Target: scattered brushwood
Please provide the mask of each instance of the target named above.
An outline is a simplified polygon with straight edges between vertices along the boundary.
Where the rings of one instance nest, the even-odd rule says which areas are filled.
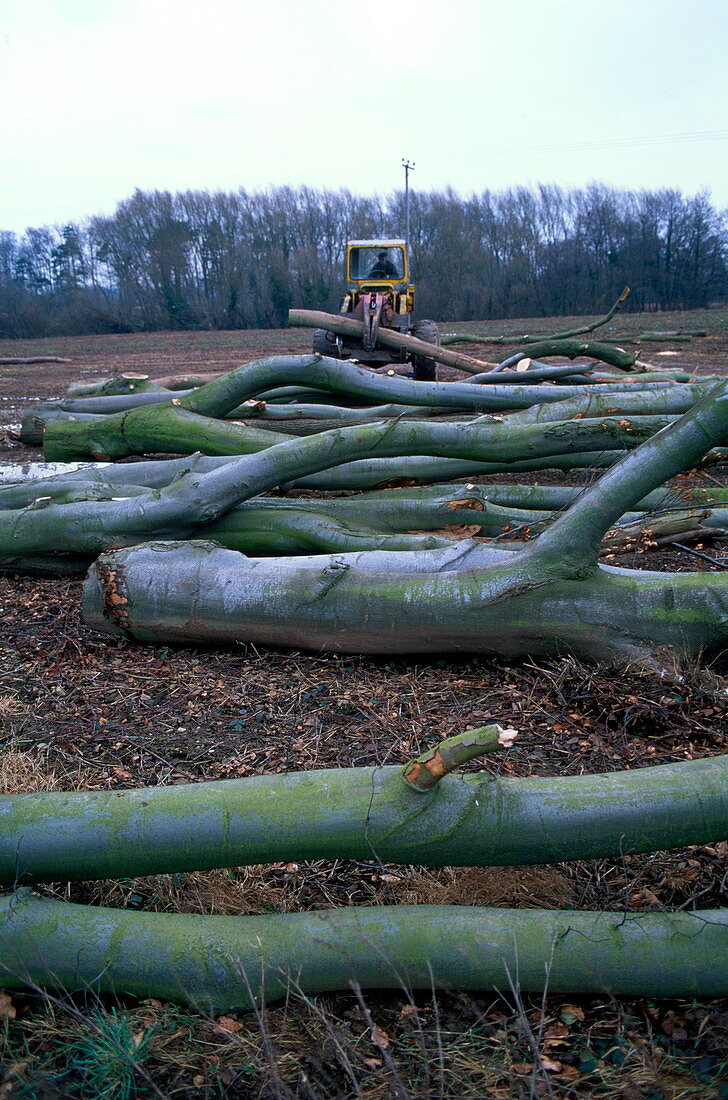
[[[472,342],[492,344],[536,344],[546,340],[563,340],[592,332],[606,324],[613,318],[630,293],[630,288],[626,285],[617,299],[607,313],[593,322],[573,329],[547,334],[534,335],[530,334],[504,335],[496,337],[463,333],[446,333],[441,336],[441,343],[446,344],[461,342]]]
[[[725,575],[647,574],[598,566],[602,536],[635,502],[685,467],[691,466],[710,446],[728,436],[728,387],[724,383],[683,417],[624,457],[542,534],[515,554],[479,544],[458,544],[454,550],[273,560],[248,559],[207,542],[157,543],[102,554],[87,576],[84,601],[86,620],[96,629],[146,641],[251,642],[347,652],[468,652],[516,655],[570,651],[587,659],[612,662],[632,660],[664,669],[666,660],[719,647],[728,639],[728,579]],[[244,479],[259,492],[286,479],[290,461],[301,467],[322,463],[321,443],[340,460],[348,459],[360,442],[343,431],[291,442],[247,460],[259,469],[258,481],[247,471]],[[232,465],[200,479],[207,485],[226,485]],[[403,428],[380,429],[380,445],[394,446],[387,434]],[[213,492],[199,494],[210,510],[216,506]],[[169,517],[169,497],[160,512]],[[190,506],[195,492],[182,493]],[[135,511],[150,523],[144,508]]]

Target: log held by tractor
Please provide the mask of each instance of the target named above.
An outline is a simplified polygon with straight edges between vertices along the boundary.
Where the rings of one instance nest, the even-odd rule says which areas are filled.
[[[418,338],[415,332],[408,334],[379,325],[376,336],[379,344],[397,353],[408,352],[419,359],[427,359],[450,366],[471,374],[477,374],[492,369],[496,364],[442,348],[437,343]],[[354,351],[357,342],[364,340],[365,327],[362,321],[351,315],[335,315],[315,310],[289,310],[289,325],[312,327],[319,331],[327,331],[350,343],[349,356],[362,359],[361,349]],[[330,349],[317,344],[315,351],[335,358],[343,358]],[[418,369],[415,375],[417,380],[434,380],[434,370],[426,373]],[[378,359],[380,363],[391,360],[394,356],[382,357],[381,350]]]
[[[332,328],[329,316],[321,313],[319,322],[314,322],[313,351],[336,359],[355,358],[368,365],[381,366],[393,360],[412,361],[414,379],[426,381],[436,381],[436,364],[439,360],[432,352],[440,343],[437,325],[431,320],[414,320],[415,286],[410,280],[410,263],[407,242],[402,239],[349,240],[346,247],[345,268],[346,289],[340,307],[341,318],[358,323],[355,328]],[[406,341],[410,337],[430,346],[425,348],[410,347]],[[391,342],[390,336],[403,336],[404,342]],[[309,323],[301,320],[292,323]]]

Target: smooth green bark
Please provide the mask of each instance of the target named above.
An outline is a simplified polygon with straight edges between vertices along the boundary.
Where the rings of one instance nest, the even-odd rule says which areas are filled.
[[[391,555],[373,552],[287,559],[249,558],[206,542],[152,543],[102,554],[90,569],[84,588],[84,617],[91,628],[145,642],[236,644],[244,642],[344,653],[474,653],[506,656],[575,654],[583,659],[601,662],[634,661],[665,668],[663,651],[688,656],[724,646],[728,640],[728,576],[724,574],[673,574],[591,567],[551,548],[548,558],[539,554],[538,545],[550,529],[523,550],[494,561],[491,550],[464,540],[454,545],[455,562],[448,549]],[[443,568],[441,555],[447,555],[451,566]],[[577,576],[564,576],[570,565]]]
[[[320,770],[194,784],[107,791],[77,791],[0,795],[0,882],[7,884],[131,876],[302,859],[348,858],[430,866],[539,864],[675,848],[721,840],[728,832],[728,755],[599,775],[502,779],[483,773],[446,776],[426,795],[412,789],[402,776],[402,766]]]
[[[528,343],[511,351],[509,355],[516,354],[520,351],[535,358],[557,356],[572,359],[579,357],[592,358],[626,370],[633,367],[638,357],[637,352],[627,352],[613,345],[602,342],[563,338],[559,339],[550,338]]]
[[[386,906],[279,915],[234,917],[132,912],[71,904],[22,892],[0,901],[0,928],[6,989],[27,986],[171,1000],[216,1013],[283,997],[292,988],[303,994],[349,988],[353,982],[364,988],[448,988],[510,991],[593,992],[647,996],[714,996],[728,993],[728,914],[725,910],[655,914],[497,909],[449,906]]]
[[[177,538],[191,534],[204,525],[219,519],[235,505],[296,477],[364,456],[410,455],[414,452],[479,460],[487,456],[510,462],[528,454],[533,458],[577,452],[635,446],[664,422],[657,418],[641,418],[635,421],[610,419],[520,426],[512,429],[497,421],[457,424],[393,422],[334,430],[304,439],[292,439],[204,473],[189,472],[167,487],[119,499],[73,502],[57,506],[42,500],[21,511],[11,510],[0,513],[0,555],[8,557],[49,552],[93,553],[114,545],[129,545],[151,538]]]
[[[454,333],[450,334],[443,334],[441,338],[443,343],[447,341],[454,342],[458,340],[499,344],[533,343],[545,340],[564,339],[593,332],[607,323],[611,320],[629,295],[631,289],[626,285],[607,313],[594,321],[578,327],[554,333],[536,335],[524,334],[511,336],[507,335],[496,337]]]
[[[407,576],[406,558],[383,568],[364,556],[283,560],[247,559],[205,543],[155,544],[103,555],[89,573],[83,598],[87,620],[96,628],[144,640],[259,642],[347,652],[471,652],[516,655],[570,652],[593,660],[662,662],[661,650],[684,656],[724,645],[728,639],[728,575],[653,574],[598,567],[601,537],[630,505],[726,436],[728,427],[728,390],[725,386],[623,460],[587,491],[534,542],[502,561],[478,560],[479,548],[462,547],[458,569],[444,551],[430,551],[429,566],[415,554],[418,570]],[[286,445],[292,454],[300,454],[301,442]],[[123,614],[114,604],[121,597]]]
[[[96,421],[49,420],[44,433],[44,452],[47,460],[66,461],[89,457],[97,460],[116,459],[132,454],[201,452],[210,455],[250,453],[277,441],[276,433],[224,422],[223,418],[247,399],[278,385],[303,382],[379,404],[384,402],[444,409],[468,409],[482,412],[526,408],[536,403],[556,401],[584,394],[585,386],[474,386],[468,383],[417,382],[395,376],[379,375],[351,364],[316,356],[288,356],[257,361],[238,368],[196,390],[166,402],[127,409]],[[609,384],[585,387],[590,394],[614,393]],[[152,401],[159,395],[144,395],[140,397]],[[654,383],[655,393],[663,386]]]

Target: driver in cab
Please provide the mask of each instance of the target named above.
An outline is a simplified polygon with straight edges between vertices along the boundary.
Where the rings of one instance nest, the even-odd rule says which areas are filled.
[[[397,268],[391,261],[386,250],[382,250],[378,254],[376,263],[369,272],[368,278],[399,278],[400,274]]]

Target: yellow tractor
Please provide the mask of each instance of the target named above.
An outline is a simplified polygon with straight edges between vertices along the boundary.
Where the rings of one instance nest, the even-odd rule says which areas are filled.
[[[345,274],[346,290],[338,312],[361,321],[364,327],[362,340],[340,336],[323,329],[314,330],[313,349],[316,353],[340,359],[354,358],[367,365],[380,366],[393,361],[412,361],[414,379],[431,381],[436,379],[436,364],[434,360],[421,356],[413,356],[409,351],[378,346],[377,337],[380,328],[395,329],[402,333],[436,345],[440,342],[437,325],[431,320],[413,321],[415,287],[410,282],[408,251],[404,239],[350,240],[346,246]]]

